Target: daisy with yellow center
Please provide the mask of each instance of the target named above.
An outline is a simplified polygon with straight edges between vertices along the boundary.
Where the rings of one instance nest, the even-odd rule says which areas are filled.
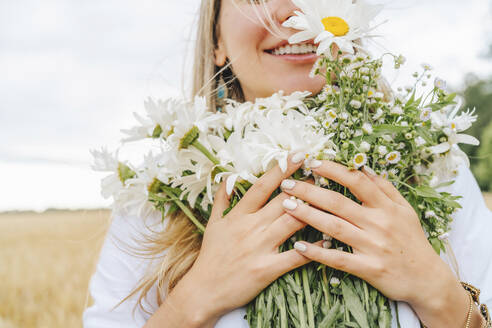
[[[364,153],[359,153],[355,155],[352,162],[353,162],[355,168],[358,169],[363,166],[367,163],[367,155]]]
[[[372,5],[367,3],[363,0],[359,0],[355,3],[350,0],[291,0],[301,11],[295,11],[295,15],[290,18],[282,26],[301,30],[289,38],[289,42],[292,44],[298,43],[313,39],[315,43],[319,43],[317,54],[326,56],[331,59],[331,47],[334,43],[343,53],[355,54],[355,48],[362,47],[354,42],[357,40],[366,39],[373,37],[369,34],[374,28],[370,24],[373,19],[378,15],[382,8],[382,5]]]
[[[395,164],[399,162],[401,158],[401,156],[400,152],[396,151],[392,151],[386,155],[386,161],[390,164]]]

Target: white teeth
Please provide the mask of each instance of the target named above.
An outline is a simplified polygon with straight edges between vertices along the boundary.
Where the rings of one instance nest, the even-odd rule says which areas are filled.
[[[318,47],[312,44],[296,44],[294,45],[288,45],[277,48],[271,52],[275,55],[296,54],[305,54],[316,53]]]

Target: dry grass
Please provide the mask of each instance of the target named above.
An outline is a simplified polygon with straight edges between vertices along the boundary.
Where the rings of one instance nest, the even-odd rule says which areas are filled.
[[[50,211],[41,214],[31,213],[0,214],[0,328],[33,328],[82,327],[81,314],[86,304],[88,283],[96,262],[108,224],[109,211]]]
[[[106,231],[109,215],[109,211],[78,211],[74,212],[52,211],[41,214],[32,213],[0,214],[0,328],[52,328],[81,327],[81,314],[86,305],[88,283],[95,266],[100,248]],[[492,194],[484,194],[490,209],[492,209]]]

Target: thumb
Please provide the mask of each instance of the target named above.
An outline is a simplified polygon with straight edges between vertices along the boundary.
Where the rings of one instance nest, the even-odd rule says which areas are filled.
[[[227,196],[226,187],[226,180],[224,180],[221,184],[219,189],[215,195],[211,215],[209,222],[213,222],[218,220],[222,218],[222,215],[224,211],[228,208],[230,204],[230,200],[228,194]]]

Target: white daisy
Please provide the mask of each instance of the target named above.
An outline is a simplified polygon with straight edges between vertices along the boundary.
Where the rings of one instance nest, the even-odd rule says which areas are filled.
[[[362,105],[360,101],[354,99],[349,102],[350,106],[356,109],[360,109]]]
[[[401,155],[400,152],[396,151],[391,151],[393,152],[388,153],[385,158],[388,163],[390,164],[394,164],[398,163],[401,159]]]
[[[359,153],[355,155],[352,162],[357,169],[363,166],[367,163],[367,155],[364,153]]]
[[[90,151],[94,159],[94,163],[91,167],[93,170],[101,172],[110,172],[111,174],[102,179],[101,184],[101,194],[103,198],[107,199],[111,197],[116,198],[117,194],[124,188],[122,174],[126,165],[122,164],[118,161],[118,150],[112,155],[106,148],[102,148],[100,151],[94,150]]]
[[[369,152],[369,151],[371,147],[371,146],[368,142],[364,141],[362,141],[359,148],[362,152],[367,153],[365,152]]]
[[[429,108],[425,108],[421,110],[420,115],[420,120],[426,122],[424,121],[428,121],[431,118],[432,110]]]
[[[290,17],[287,21],[283,23],[284,27],[294,28],[302,31],[293,35],[288,39],[291,44],[303,42],[314,38],[314,43],[319,43],[317,54],[319,55],[324,54],[331,59],[331,45],[335,43],[342,52],[354,54],[356,48],[362,47],[354,42],[357,40],[373,37],[369,33],[375,28],[370,26],[371,21],[377,16],[382,9],[381,5],[371,5],[362,0],[360,0],[354,3],[350,0],[293,0],[294,4],[302,10],[300,11],[295,11],[295,16]]]
[[[373,132],[373,128],[371,124],[366,122],[366,123],[363,124],[362,128],[363,132],[367,134],[367,135],[371,135]]]
[[[444,90],[446,89],[447,85],[446,81],[437,77],[436,77],[434,82],[434,86],[439,89]]]
[[[392,108],[391,107],[390,113],[393,115],[403,115],[403,110],[401,106],[396,106]]]

